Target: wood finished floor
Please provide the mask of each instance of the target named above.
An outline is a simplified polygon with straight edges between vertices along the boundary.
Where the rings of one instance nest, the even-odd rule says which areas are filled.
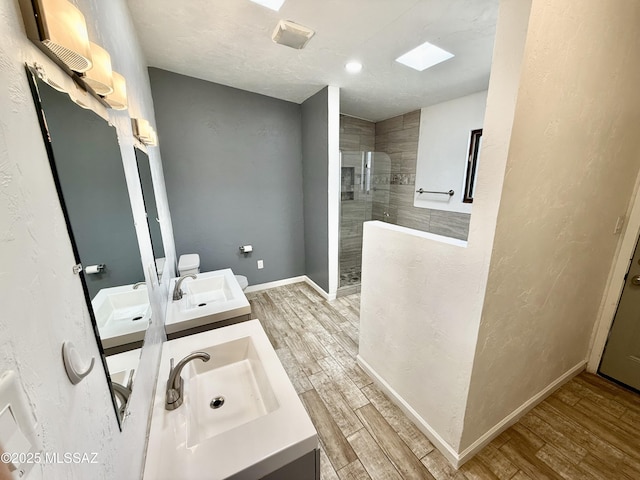
[[[374,479],[449,479],[460,480],[493,479],[506,480],[571,479],[640,480],[640,396],[596,376],[583,373],[568,383],[493,441],[474,458],[456,471],[430,442],[380,390],[356,363],[359,320],[359,293],[328,302],[303,283],[247,294],[252,307],[253,318],[259,318],[315,425],[321,441],[321,480]]]

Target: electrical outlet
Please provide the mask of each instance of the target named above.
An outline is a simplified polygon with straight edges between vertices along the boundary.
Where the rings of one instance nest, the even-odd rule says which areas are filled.
[[[625,216],[619,216],[617,219],[616,225],[614,231],[614,235],[621,233],[624,225],[625,220]]]
[[[262,269],[264,268],[264,264],[263,260],[257,260],[257,267],[258,269]]]

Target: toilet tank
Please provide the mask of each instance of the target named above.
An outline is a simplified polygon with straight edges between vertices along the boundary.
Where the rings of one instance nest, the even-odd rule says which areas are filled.
[[[179,275],[181,276],[189,274],[195,274],[200,273],[200,258],[198,254],[184,254],[179,257],[178,267]]]

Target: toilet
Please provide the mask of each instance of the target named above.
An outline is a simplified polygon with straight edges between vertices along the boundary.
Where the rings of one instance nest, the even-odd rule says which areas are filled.
[[[248,287],[248,280],[246,276],[240,275],[235,275],[235,277],[243,291]]]
[[[184,254],[179,257],[178,267],[179,275],[182,276],[190,274],[196,274],[200,273],[200,259],[199,254]]]
[[[200,273],[200,259],[199,254],[184,254],[179,257],[178,267],[179,275],[182,276],[189,274],[196,274]],[[246,276],[240,275],[235,275],[236,279],[243,291],[248,287],[248,280]]]

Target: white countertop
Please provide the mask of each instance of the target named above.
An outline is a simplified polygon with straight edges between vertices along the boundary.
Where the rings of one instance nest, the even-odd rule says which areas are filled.
[[[144,475],[145,480],[194,480],[203,479],[212,480],[229,478],[252,480],[264,476],[319,447],[317,433],[258,319],[241,323],[170,341],[164,344],[149,436]],[[189,414],[186,404],[189,400],[189,379],[195,375],[193,361],[187,364],[183,370],[185,404],[172,411],[165,410],[165,394],[170,358],[174,357],[176,363],[191,352],[250,336],[277,400],[278,408],[254,420],[204,440],[189,448],[187,440],[187,426]],[[219,390],[225,391],[222,384]]]

